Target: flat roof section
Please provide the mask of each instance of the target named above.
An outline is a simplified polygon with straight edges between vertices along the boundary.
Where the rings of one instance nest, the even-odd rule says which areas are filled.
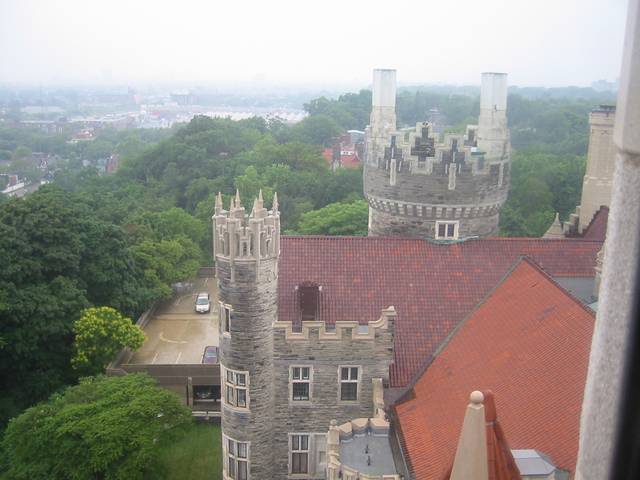
[[[346,441],[340,440],[340,453],[341,461],[344,466],[350,467],[361,473],[369,475],[392,475],[396,474],[394,461],[387,435],[382,436],[368,435],[355,435],[353,438]]]
[[[166,300],[160,302],[155,311],[144,328],[144,332],[147,338],[142,347],[136,351],[127,363],[143,365],[155,364],[159,365],[176,364],[200,364],[206,346],[219,346],[217,279],[213,277],[205,277],[194,280],[193,284]],[[210,296],[211,306],[210,313],[195,313],[195,300],[198,294],[206,291]]]

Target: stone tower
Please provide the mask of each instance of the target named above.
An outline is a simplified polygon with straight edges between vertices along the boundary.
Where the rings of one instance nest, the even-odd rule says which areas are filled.
[[[271,454],[274,410],[273,326],[277,313],[277,294],[278,260],[280,248],[280,221],[276,194],[271,211],[264,209],[261,191],[249,216],[245,212],[238,194],[231,201],[229,211],[223,210],[221,195],[217,196],[213,221],[214,254],[219,285],[220,313],[220,353],[222,400],[222,426],[225,478],[250,478],[262,479],[273,478]]]
[[[579,210],[579,219],[578,223],[579,233],[583,232],[601,206],[609,206],[611,201],[613,173],[615,162],[615,150],[613,142],[613,135],[615,112],[615,106],[607,106],[603,105],[591,112],[589,116],[590,132],[586,171],[583,181],[581,203]]]
[[[369,236],[392,235],[414,236],[439,240],[452,240],[492,235],[497,232],[500,211],[508,196],[510,161],[510,143],[506,120],[507,86],[505,73],[482,73],[480,116],[478,125],[468,125],[465,134],[445,135],[442,143],[433,132],[432,125],[427,122],[418,123],[414,129],[396,130],[395,122],[395,70],[374,70],[373,105],[370,123],[366,130],[366,145],[364,179],[364,191],[369,204]]]

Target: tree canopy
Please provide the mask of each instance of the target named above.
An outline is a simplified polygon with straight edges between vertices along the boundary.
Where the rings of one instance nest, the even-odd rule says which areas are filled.
[[[191,413],[174,393],[156,386],[155,381],[145,374],[133,374],[121,377],[87,377],[81,380],[79,385],[69,387],[59,394],[52,395],[49,400],[28,409],[9,423],[2,442],[6,466],[6,478],[13,480],[44,478],[55,480],[132,480],[141,479],[155,467],[159,447],[168,443],[171,438],[192,422]]]
[[[145,339],[145,335],[141,328],[133,323],[131,319],[123,316],[115,309],[108,307],[100,307],[96,308],[88,308],[82,311],[81,317],[74,323],[73,330],[75,336],[74,345],[75,354],[72,360],[72,365],[77,370],[88,375],[103,373],[108,364],[114,359],[116,355],[122,348],[126,347],[132,350],[136,350],[141,347]]]

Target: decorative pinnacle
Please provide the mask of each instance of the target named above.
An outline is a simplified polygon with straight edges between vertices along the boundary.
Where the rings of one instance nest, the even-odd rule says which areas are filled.
[[[221,192],[218,192],[218,193],[215,200],[215,211],[216,213],[220,213],[222,211],[223,207]]]
[[[239,190],[237,188],[236,193],[235,200],[236,208],[242,208],[242,206],[240,198]]]
[[[260,189],[257,201],[260,208],[264,207],[263,206],[264,201],[263,200],[263,196],[262,189]]]
[[[278,202],[277,192],[274,193],[272,208],[272,211],[273,213],[278,212],[279,205]]]
[[[484,400],[484,396],[482,392],[475,390],[477,391],[473,391],[470,395],[470,402],[477,405],[482,404]]]
[[[234,200],[232,197],[230,201],[230,205],[229,209],[230,211],[235,210],[236,207],[235,206]]]

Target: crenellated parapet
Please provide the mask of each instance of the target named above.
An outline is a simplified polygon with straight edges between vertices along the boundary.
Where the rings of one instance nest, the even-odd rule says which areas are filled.
[[[240,199],[239,193],[231,200],[229,210],[224,210],[220,193],[216,196],[215,212],[213,216],[213,250],[216,261],[221,260],[230,262],[233,266],[236,262],[255,262],[257,268],[262,260],[277,259],[280,251],[280,218],[277,195],[274,196],[272,210],[267,210],[264,206],[262,191],[260,191],[258,198],[254,200],[253,208],[249,214],[246,213]]]
[[[376,145],[368,149],[364,172],[364,191],[370,206],[369,235],[403,235],[450,240],[496,234],[500,209],[507,199],[510,173],[510,142],[506,116],[507,87],[506,74],[484,73],[482,77],[480,114],[477,125],[468,125],[464,134],[446,134],[442,139],[434,133],[432,124],[428,122],[417,123],[415,129],[386,131],[387,135],[384,145],[379,135],[384,129],[375,123],[381,121],[378,115],[371,115],[372,124],[368,130],[368,145]],[[376,87],[389,90],[389,85],[374,83],[374,99]],[[373,132],[379,132],[374,139]]]
[[[288,321],[277,321],[273,324],[274,329],[284,331],[286,341],[308,341],[311,337],[316,338],[320,341],[333,341],[352,340],[373,341],[381,337],[381,332],[391,332],[390,338],[393,338],[394,324],[397,315],[394,306],[390,307],[383,309],[379,318],[364,324],[352,321],[338,321],[333,324],[328,324],[323,321],[303,321],[298,324]]]

